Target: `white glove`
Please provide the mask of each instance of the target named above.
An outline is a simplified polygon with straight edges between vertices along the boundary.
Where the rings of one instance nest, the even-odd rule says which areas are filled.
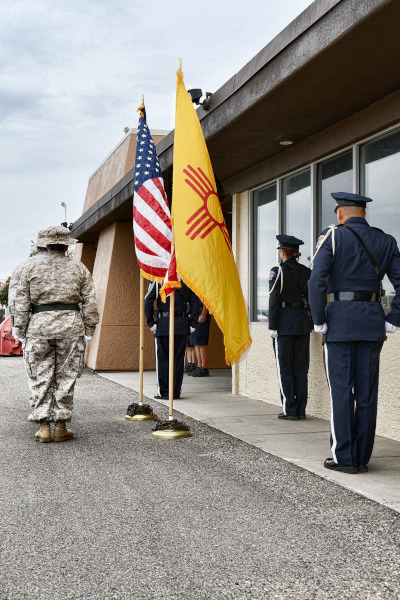
[[[90,336],[84,335],[83,337],[83,341],[86,345],[92,338],[92,336]]]
[[[190,333],[194,333],[196,330],[197,329],[191,326],[190,327]]]
[[[385,332],[388,333],[395,333],[397,329],[397,327],[387,321],[385,321]]]
[[[277,330],[270,330],[270,336],[275,339],[279,338],[278,337],[278,333]]]
[[[150,331],[152,331],[152,332],[155,336],[157,329],[157,324],[154,324],[151,328],[150,326]]]
[[[27,337],[20,337],[19,330],[17,327],[12,327],[12,335],[16,341],[24,342],[26,338]]]
[[[317,333],[321,334],[325,334],[327,332],[328,326],[327,328],[327,323],[325,323],[321,325],[315,325],[314,323],[314,331]]]

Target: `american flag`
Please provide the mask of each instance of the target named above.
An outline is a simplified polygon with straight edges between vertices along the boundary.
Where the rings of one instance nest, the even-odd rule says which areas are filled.
[[[176,273],[175,255],[171,256],[171,250],[172,232],[170,210],[166,195],[161,171],[153,140],[146,120],[145,107],[139,107],[140,113],[137,136],[134,183],[133,220],[135,247],[137,259],[143,277],[160,282],[164,282],[167,296],[173,288],[180,287]]]

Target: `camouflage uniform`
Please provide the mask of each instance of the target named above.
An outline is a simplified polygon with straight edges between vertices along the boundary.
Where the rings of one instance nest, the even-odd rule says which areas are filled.
[[[8,307],[10,312],[13,318],[15,312],[15,302],[17,286],[20,280],[23,271],[30,263],[36,259],[36,256],[33,256],[24,260],[17,265],[14,269],[11,276],[9,284],[8,297]]]
[[[33,415],[35,421],[69,421],[72,415],[74,386],[77,378],[81,375],[84,367],[84,350],[83,335],[91,336],[99,319],[96,303],[94,284],[87,268],[81,263],[77,262],[58,251],[50,251],[37,256],[35,261],[25,267],[17,288],[14,323],[19,332],[19,339],[26,337],[26,343],[24,353],[26,368],[31,383]],[[70,231],[62,227],[49,227],[47,244],[72,243],[66,233]],[[58,304],[79,305],[80,310],[51,310],[47,309],[42,312],[34,312],[36,306]]]

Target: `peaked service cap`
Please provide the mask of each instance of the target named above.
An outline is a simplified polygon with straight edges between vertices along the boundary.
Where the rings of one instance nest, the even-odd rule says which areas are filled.
[[[374,201],[372,199],[362,195],[344,192],[335,192],[330,194],[336,201],[336,205],[334,211],[336,214],[338,207],[352,206],[362,208],[366,208],[366,203]]]
[[[278,249],[291,249],[298,250],[300,245],[302,245],[305,243],[303,241],[293,236],[282,234],[276,236],[276,238],[279,242]]]

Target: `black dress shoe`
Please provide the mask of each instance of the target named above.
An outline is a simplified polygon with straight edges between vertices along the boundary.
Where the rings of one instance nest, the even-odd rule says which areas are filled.
[[[154,399],[168,399],[168,396],[158,395],[159,394],[155,395],[154,394]]]
[[[359,463],[358,468],[359,473],[363,473],[368,472],[368,465],[364,465],[360,464]]]
[[[197,367],[197,368],[193,370],[190,374],[193,377],[202,377],[209,376],[209,371],[207,368],[201,367]]]
[[[278,419],[287,420],[295,421],[299,420],[299,417],[292,415],[286,415],[285,413],[281,413],[278,415]]]
[[[306,420],[306,415],[300,415],[298,416],[299,420]]]
[[[324,467],[328,469],[342,472],[350,474],[354,474],[358,473],[359,468],[355,465],[345,465],[336,463],[333,458],[329,458],[324,461]]]

